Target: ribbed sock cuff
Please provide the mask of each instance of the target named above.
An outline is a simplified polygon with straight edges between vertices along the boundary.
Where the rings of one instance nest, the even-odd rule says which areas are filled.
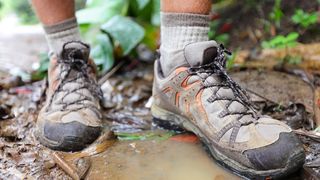
[[[184,13],[167,13],[161,12],[161,25],[166,27],[185,26],[191,26],[208,27],[209,19],[209,15],[198,14]]]
[[[171,48],[182,48],[186,45],[193,42],[199,42],[208,40],[209,25],[209,16],[200,14],[180,13],[161,13],[161,42],[163,46]]]
[[[189,44],[192,43],[207,41],[209,40],[208,36],[209,28],[209,16],[200,14],[180,13],[165,13],[161,12],[161,38],[160,55],[161,53],[160,61],[161,67],[164,74],[166,76],[170,73],[176,68],[183,65],[188,64],[185,60],[181,55],[184,47]]]
[[[67,42],[74,41],[81,41],[81,38],[76,18],[72,18],[61,22],[60,23],[48,26],[44,26],[44,29],[46,33],[46,37],[49,47],[50,51],[49,56],[56,54],[57,55],[61,53],[63,44]]]

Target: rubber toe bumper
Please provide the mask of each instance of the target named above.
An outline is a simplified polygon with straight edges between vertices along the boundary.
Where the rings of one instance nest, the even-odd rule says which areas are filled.
[[[101,132],[101,127],[95,127],[87,126],[81,123],[75,121],[70,123],[53,123],[47,121],[40,130],[37,135],[40,142],[44,145],[54,150],[67,151],[78,151],[83,149],[89,145],[98,138]]]
[[[302,166],[303,162],[304,164],[305,155],[303,147],[300,141],[295,134],[291,133],[281,133],[279,139],[274,143],[270,145],[263,147],[249,150],[245,151],[245,154],[254,167],[258,170],[284,169],[286,169],[289,171],[294,170]]]

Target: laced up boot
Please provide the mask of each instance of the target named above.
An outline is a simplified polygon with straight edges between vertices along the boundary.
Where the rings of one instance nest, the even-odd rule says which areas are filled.
[[[284,176],[291,173],[299,168],[303,165],[305,157],[304,150],[299,140],[288,126],[280,121],[259,114],[251,102],[246,92],[235,82],[230,77],[226,71],[226,59],[225,54],[230,52],[225,50],[223,46],[219,45],[214,41],[208,41],[189,44],[181,51],[176,53],[175,58],[182,58],[186,64],[173,70],[168,76],[164,77],[159,60],[155,61],[155,72],[153,92],[154,101],[151,110],[153,116],[156,123],[177,126],[193,132],[207,145],[213,157],[219,162],[233,171],[244,176],[251,178],[263,178],[267,177],[276,178]]]
[[[47,92],[47,97],[45,105],[41,110],[38,117],[36,135],[39,141],[44,145],[54,150],[71,151],[81,150],[91,143],[100,135],[101,129],[101,121],[100,104],[99,104],[102,93],[96,81],[96,67],[93,61],[89,57],[89,46],[80,42],[71,42],[64,44],[61,54],[51,57],[50,66],[48,72],[48,76],[49,86]]]

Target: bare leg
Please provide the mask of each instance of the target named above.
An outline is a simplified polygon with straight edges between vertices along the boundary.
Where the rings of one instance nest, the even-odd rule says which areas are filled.
[[[51,25],[56,24],[62,21],[75,17],[75,4],[74,0],[32,0],[32,4],[35,11],[40,21],[45,25]]]
[[[186,13],[201,14],[209,14],[209,13],[211,9],[211,0],[161,0],[161,10],[164,12]]]

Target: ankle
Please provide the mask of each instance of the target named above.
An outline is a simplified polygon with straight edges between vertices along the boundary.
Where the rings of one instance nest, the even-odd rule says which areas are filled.
[[[68,42],[73,41],[81,41],[81,39],[79,30],[76,18],[71,18],[56,24],[47,26],[43,26],[46,33],[46,37],[49,47],[50,51],[49,55],[51,56],[53,55],[57,55],[61,53],[63,45]]]
[[[160,55],[161,53],[160,61],[161,67],[165,76],[171,73],[175,68],[183,66],[188,65],[183,56],[183,50],[186,45],[197,42],[208,41],[209,23],[209,16],[201,14],[179,13],[161,13],[161,38]]]

